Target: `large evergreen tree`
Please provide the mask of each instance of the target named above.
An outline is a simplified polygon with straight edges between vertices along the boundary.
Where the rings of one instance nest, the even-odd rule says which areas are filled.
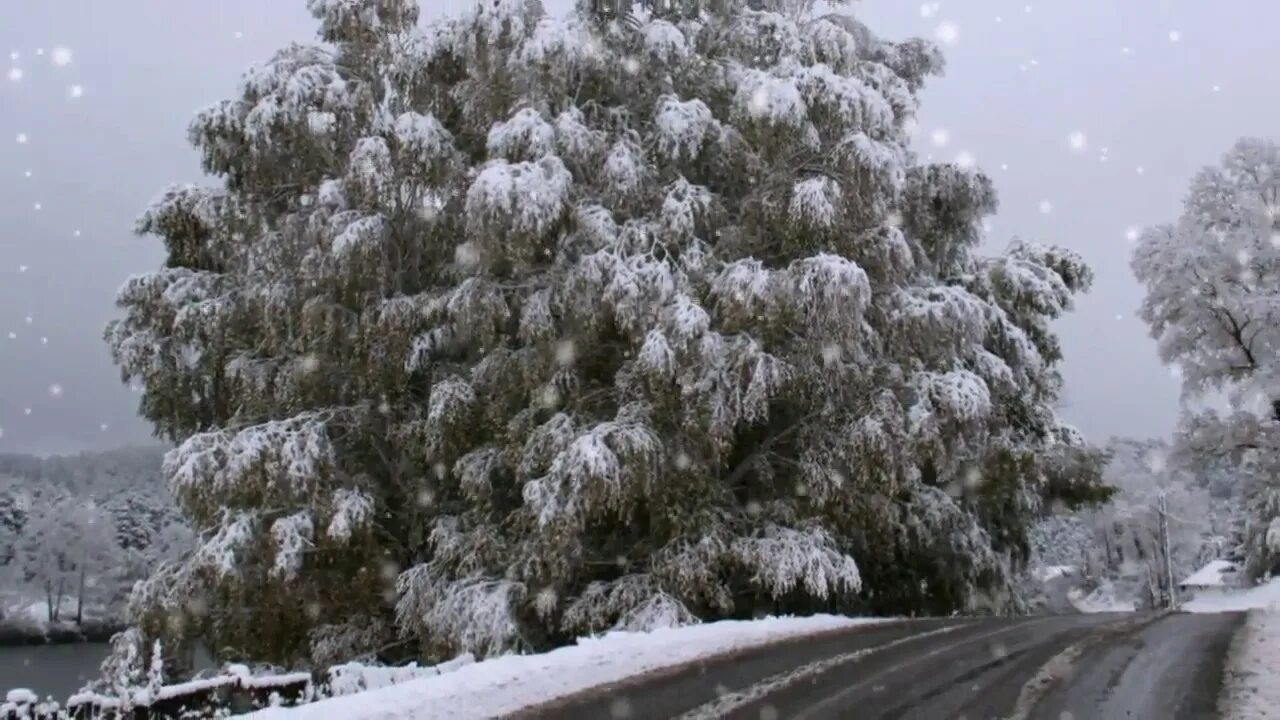
[[[883,42],[847,15],[814,16],[804,0],[673,0],[645,3],[585,0],[566,18],[547,17],[535,0],[484,0],[460,17],[421,29],[413,0],[309,0],[324,46],[290,46],[245,77],[239,96],[198,114],[189,134],[221,188],[171,188],[141,217],[137,230],[161,237],[170,253],[164,269],[128,281],[107,337],[124,376],[146,386],[141,409],[163,436],[181,443],[166,459],[165,473],[203,541],[188,559],[165,567],[137,591],[134,605],[146,636],[207,637],[219,654],[285,662],[324,662],[380,649],[402,636],[427,653],[543,646],[607,627],[644,628],[708,618],[821,608],[896,612],[1008,609],[1009,565],[1026,557],[1028,523],[1049,495],[1085,500],[1096,488],[1098,458],[1054,414],[1060,350],[1048,325],[1092,279],[1074,253],[1019,241],[998,258],[977,257],[982,217],[997,207],[991,181],[968,167],[920,164],[908,148],[919,88],[943,67],[939,52],[925,41]]]

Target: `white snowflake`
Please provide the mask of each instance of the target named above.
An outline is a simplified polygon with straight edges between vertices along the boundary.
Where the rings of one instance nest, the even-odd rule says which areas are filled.
[[[69,87],[68,92],[69,97],[74,99],[79,98],[83,96],[84,92],[83,86],[77,84]]]
[[[1131,226],[1126,230],[1125,235],[1126,239],[1131,243],[1135,242],[1139,239],[1140,233],[1140,229],[1135,226]]]
[[[24,74],[22,68],[14,67],[9,70],[7,75],[9,80],[16,82],[21,81]]]
[[[1053,206],[1051,202],[1047,200],[1044,200],[1039,203],[1039,211],[1043,214],[1050,214],[1053,210]]]
[[[63,387],[58,384],[53,384],[48,387],[48,392],[51,397],[58,397],[62,396],[63,392]]]
[[[29,169],[24,172],[24,176],[28,178],[32,177],[33,172]]]
[[[20,265],[19,268],[19,272],[25,273],[28,269],[28,265]]]
[[[25,407],[24,410],[24,415],[28,415],[28,416],[32,414],[32,408],[30,407]]]
[[[1221,91],[1221,86],[1216,84],[1212,86],[1212,91],[1216,93]]]
[[[29,138],[26,133],[18,133],[15,139],[18,144],[23,144],[27,143]]]
[[[1121,49],[1122,54],[1131,54],[1132,51],[1130,47],[1126,46]]]
[[[1135,171],[1139,174],[1144,174],[1146,169],[1142,166],[1138,166]]]
[[[12,331],[9,331],[7,335],[8,339],[13,340],[15,340],[17,337],[16,333]]]
[[[941,3],[925,3],[920,6],[920,15],[924,18],[930,18],[937,14],[941,7]]]
[[[51,60],[54,65],[59,66],[65,66],[70,64],[73,58],[71,50],[66,47],[60,46],[54,48],[51,53]]]
[[[934,130],[931,134],[931,139],[934,145],[938,147],[944,147],[950,142],[950,136],[948,131],[942,128]]]
[[[1087,147],[1087,137],[1085,133],[1081,131],[1074,131],[1068,138],[1070,146],[1074,151],[1081,151]]]
[[[1171,30],[1168,35],[1170,41],[1176,43],[1181,40],[1181,32],[1177,30]]]
[[[38,211],[42,209],[42,203],[38,202],[35,202],[33,206],[34,210]]]
[[[1280,233],[1273,233],[1271,237],[1271,243],[1275,248],[1280,249]]]
[[[44,336],[43,335],[40,339],[41,344],[47,345],[48,343],[48,338]]]
[[[956,156],[955,163],[962,168],[970,168],[976,166],[976,158],[970,151],[962,151]]]
[[[959,38],[959,28],[955,23],[947,21],[939,25],[935,30],[935,37],[942,43],[946,45],[953,45],[957,43]]]
[[[233,34],[236,39],[240,39],[243,38],[243,32],[241,31],[237,31]]]
[[[109,429],[109,425],[106,423],[100,423],[99,427],[100,431],[105,432]]]
[[[24,318],[24,321],[27,325],[31,325],[33,322],[33,317],[29,315]]]

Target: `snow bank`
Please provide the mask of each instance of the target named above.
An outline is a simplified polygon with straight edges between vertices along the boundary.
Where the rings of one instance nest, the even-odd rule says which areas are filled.
[[[1280,613],[1280,577],[1262,585],[1237,591],[1209,594],[1194,598],[1183,604],[1181,609],[1187,612],[1208,613],[1241,611],[1257,609]]]
[[[411,681],[382,689],[334,698],[294,708],[270,708],[245,716],[262,720],[300,720],[338,718],[349,720],[413,720],[490,718],[658,669],[749,647],[803,635],[885,621],[881,619],[849,618],[826,615],[800,618],[768,618],[756,621],[726,621],[646,632],[612,632],[596,638],[580,638],[576,644],[539,655],[506,655],[462,667],[451,673]]]
[[[1132,601],[1121,601],[1116,597],[1114,585],[1105,583],[1087,596],[1078,589],[1074,589],[1068,593],[1068,598],[1072,606],[1081,613],[1095,613],[1128,612],[1135,611],[1137,605]]]
[[[1280,665],[1280,607],[1272,610],[1252,610],[1244,627],[1238,632],[1229,655],[1221,698],[1220,716],[1226,720],[1260,720],[1264,718],[1275,718],[1280,707],[1280,674],[1276,670]],[[1273,580],[1266,588],[1278,586]]]
[[[431,677],[454,671],[475,662],[474,655],[467,653],[452,660],[433,666],[420,667],[415,662],[405,666],[391,667],[369,666],[354,662],[332,667],[328,672],[329,678],[326,690],[330,697],[343,696],[365,691],[380,689],[410,681]]]

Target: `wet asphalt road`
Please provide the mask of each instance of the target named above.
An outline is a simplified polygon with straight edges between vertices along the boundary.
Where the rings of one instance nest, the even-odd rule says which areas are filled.
[[[1217,717],[1216,704],[1227,646],[1245,615],[1123,613],[1019,618],[931,619],[858,627],[766,646],[654,673],[566,698],[516,715],[521,720],[699,720],[715,718],[750,720],[1062,720],[1208,720]]]

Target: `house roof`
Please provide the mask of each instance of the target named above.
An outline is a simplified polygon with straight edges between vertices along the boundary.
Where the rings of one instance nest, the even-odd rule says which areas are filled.
[[[1224,560],[1214,560],[1183,580],[1181,585],[1206,587],[1215,586],[1221,586],[1225,584],[1223,573],[1236,571],[1236,567],[1234,563]]]

